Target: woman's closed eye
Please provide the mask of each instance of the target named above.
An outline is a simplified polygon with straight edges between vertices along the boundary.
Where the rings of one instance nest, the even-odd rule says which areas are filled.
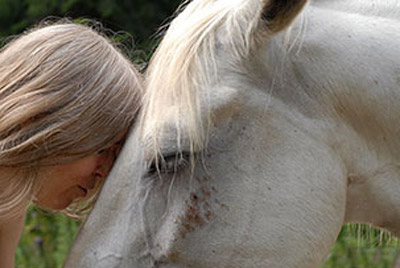
[[[119,141],[110,147],[102,149],[97,152],[97,154],[104,155],[108,156],[108,155],[112,154],[113,156],[114,161],[118,156],[122,148],[123,142],[124,141]]]

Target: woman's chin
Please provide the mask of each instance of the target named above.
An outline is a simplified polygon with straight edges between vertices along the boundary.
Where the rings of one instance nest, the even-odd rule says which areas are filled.
[[[89,191],[84,188],[79,186],[74,186],[60,194],[56,196],[52,195],[45,195],[40,197],[42,198],[38,198],[35,203],[40,207],[44,209],[53,210],[57,210],[57,211],[65,209],[75,200],[84,198],[87,196],[88,192]]]
[[[73,199],[69,198],[65,198],[62,200],[57,200],[55,203],[53,199],[53,202],[36,202],[37,205],[42,208],[48,210],[55,210],[57,211],[65,209],[73,202]]]

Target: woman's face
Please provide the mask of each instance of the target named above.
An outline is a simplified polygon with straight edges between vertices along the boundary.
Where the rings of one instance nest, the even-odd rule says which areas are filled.
[[[110,149],[103,152],[66,164],[58,165],[45,168],[39,175],[39,190],[35,197],[36,204],[44,208],[55,210],[59,210],[67,208],[76,198],[85,197],[88,193],[88,191],[94,188],[98,180],[105,179],[110,171],[115,159],[115,153],[114,149]]]

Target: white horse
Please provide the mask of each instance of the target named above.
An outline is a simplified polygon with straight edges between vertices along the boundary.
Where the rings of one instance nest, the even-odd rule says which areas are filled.
[[[370,223],[400,236],[400,0],[315,0],[308,3],[304,0],[193,0],[172,22],[150,65],[147,75],[147,89],[140,122],[134,128],[93,211],[82,229],[66,263],[66,268],[132,268],[216,268],[231,267],[307,268],[320,266],[344,223],[349,222]]]

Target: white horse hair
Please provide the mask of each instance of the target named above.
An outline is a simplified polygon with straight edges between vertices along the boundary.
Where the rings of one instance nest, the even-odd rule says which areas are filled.
[[[192,0],[173,21],[152,60],[146,78],[146,92],[140,122],[134,127],[93,211],[82,229],[64,268],[88,267],[105,268],[127,267],[148,268],[258,267],[315,268],[320,266],[344,223],[350,222],[369,223],[400,236],[400,104],[400,2],[396,0],[315,0],[308,3],[304,0]]]

